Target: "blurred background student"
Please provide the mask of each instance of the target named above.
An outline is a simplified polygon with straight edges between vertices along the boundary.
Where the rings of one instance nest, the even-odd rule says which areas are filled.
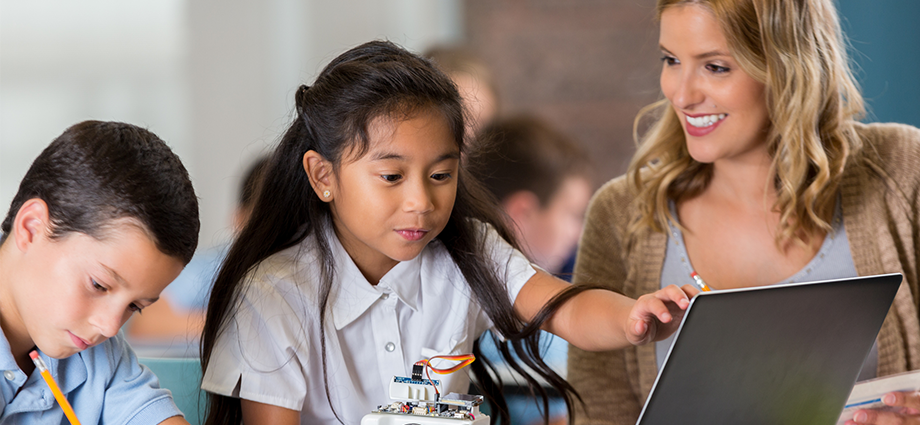
[[[430,48],[422,55],[434,62],[456,85],[463,101],[463,105],[467,113],[467,140],[471,141],[475,140],[481,129],[499,115],[499,99],[494,80],[488,66],[475,54],[465,47],[444,45]]]
[[[470,168],[499,201],[513,222],[516,233],[530,259],[546,271],[559,275],[572,254],[581,232],[586,208],[593,190],[588,158],[579,145],[543,120],[533,115],[519,115],[499,119],[484,128],[478,139],[479,149],[470,160]]]
[[[199,251],[178,277],[161,294],[160,301],[144,309],[144,313],[133,317],[127,327],[127,335],[132,344],[144,355],[158,356],[162,355],[197,356],[197,342],[202,329],[206,309],[212,284],[217,271],[226,254],[227,244],[213,248]],[[248,220],[251,213],[255,195],[267,158],[262,156],[249,166],[238,188],[238,204],[231,219],[234,237]]]
[[[542,269],[566,279],[571,275],[563,269],[569,264],[582,229],[585,211],[592,192],[589,160],[579,145],[543,120],[533,115],[520,114],[496,119],[482,129],[469,160],[470,171],[478,177],[499,202],[512,222],[512,228],[528,257]],[[515,424],[544,423],[535,399],[528,395],[511,390],[507,396]],[[564,377],[568,345],[564,340],[544,332],[541,341],[543,360]],[[565,405],[561,398],[553,398],[548,416],[555,422],[565,423]],[[481,340],[483,352],[491,362],[500,362],[501,358],[490,338],[484,336]],[[509,384],[514,379],[504,379]]]

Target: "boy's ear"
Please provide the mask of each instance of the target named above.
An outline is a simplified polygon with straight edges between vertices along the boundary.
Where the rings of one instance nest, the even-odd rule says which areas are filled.
[[[33,198],[26,201],[20,208],[12,224],[11,234],[14,238],[17,248],[24,252],[27,249],[40,238],[46,237],[49,232],[50,226],[50,213],[46,202],[38,198]]]
[[[334,199],[334,183],[335,181],[333,173],[332,164],[315,151],[309,150],[303,155],[303,166],[312,187],[317,196],[324,202],[328,202]]]
[[[526,190],[520,190],[507,196],[501,203],[507,215],[520,227],[528,224],[530,220],[540,209],[540,203],[538,197],[533,192]]]

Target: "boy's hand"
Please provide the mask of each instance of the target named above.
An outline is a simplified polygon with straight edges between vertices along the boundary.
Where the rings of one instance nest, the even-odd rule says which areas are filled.
[[[666,338],[677,330],[686,309],[689,305],[689,298],[699,293],[698,289],[688,284],[680,288],[675,285],[671,285],[656,292],[639,297],[629,314],[626,324],[625,334],[629,342],[635,345],[641,345]]]

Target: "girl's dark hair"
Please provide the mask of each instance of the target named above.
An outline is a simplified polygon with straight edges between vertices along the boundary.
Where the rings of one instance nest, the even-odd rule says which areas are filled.
[[[2,227],[3,235],[9,235],[16,215],[26,201],[37,198],[43,200],[48,206],[51,223],[51,238],[58,238],[72,232],[78,232],[102,239],[113,220],[127,218],[137,220],[163,253],[188,263],[197,247],[199,228],[198,202],[188,174],[180,160],[161,139],[151,132],[133,125],[116,122],[84,121],[69,128],[52,142],[34,161],[21,182]]]
[[[334,277],[333,255],[323,227],[331,222],[330,207],[314,194],[302,165],[302,158],[307,151],[314,150],[330,162],[337,172],[345,154],[361,156],[369,149],[368,125],[376,118],[404,119],[429,108],[443,116],[458,147],[463,150],[464,120],[460,97],[452,81],[429,62],[389,42],[373,41],[351,49],[333,60],[318,76],[313,86],[301,86],[296,95],[297,116],[271,157],[250,220],[231,247],[214,283],[201,341],[202,369],[207,369],[217,339],[233,317],[246,276],[259,263],[280,250],[296,245],[309,236],[314,238],[322,272],[318,296],[320,313],[316,319],[319,325],[323,370],[326,366],[325,333],[326,311]],[[571,403],[575,391],[540,359],[537,329],[555,308],[553,303],[527,326],[516,315],[503,283],[488,265],[480,226],[475,221],[490,223],[504,239],[516,246],[500,208],[486,191],[461,168],[455,205],[445,229],[437,236],[462,272],[478,302],[526,365],[535,371]],[[484,362],[475,362],[474,381],[489,399],[502,424],[510,423],[499,380],[494,380]],[[210,393],[205,424],[241,423],[240,399]],[[524,371],[520,361],[511,356],[508,346],[503,345],[503,356],[513,368]],[[532,389],[543,397],[544,407],[548,406],[546,390],[526,374]],[[334,411],[327,385],[327,397]]]

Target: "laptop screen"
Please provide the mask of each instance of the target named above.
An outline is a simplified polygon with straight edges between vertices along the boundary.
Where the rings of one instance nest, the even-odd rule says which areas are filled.
[[[704,293],[693,299],[639,419],[641,425],[664,424],[835,424],[865,359],[887,314],[902,279],[900,274],[770,286]]]

